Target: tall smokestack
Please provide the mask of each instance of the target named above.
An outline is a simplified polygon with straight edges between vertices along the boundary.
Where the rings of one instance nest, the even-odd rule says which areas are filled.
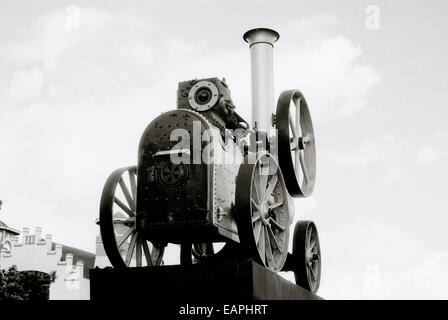
[[[252,125],[260,130],[268,131],[272,128],[271,115],[274,112],[274,96],[273,61],[273,50],[274,44],[279,38],[279,34],[273,30],[265,28],[257,28],[247,31],[243,36],[244,40],[249,43],[251,54],[251,72],[252,94]]]

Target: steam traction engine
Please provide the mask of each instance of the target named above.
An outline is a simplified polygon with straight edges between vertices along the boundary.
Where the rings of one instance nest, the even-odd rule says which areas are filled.
[[[243,39],[250,44],[252,71],[252,127],[236,113],[226,81],[213,78],[180,82],[177,95],[177,109],[161,114],[148,125],[141,138],[138,151],[138,166],[118,169],[111,174],[104,186],[100,208],[100,229],[105,251],[114,268],[125,268],[133,266],[155,266],[163,264],[163,254],[168,243],[180,244],[180,264],[202,263],[208,260],[241,257],[251,258],[274,272],[294,270],[296,283],[314,293],[318,290],[321,267],[319,241],[316,227],[312,221],[298,221],[294,227],[292,253],[288,253],[290,228],[294,215],[293,197],[306,197],[312,193],[315,179],[315,142],[310,113],[305,99],[298,90],[282,91],[274,115],[273,64],[273,46],[280,36],[273,30],[261,28],[247,31]],[[217,253],[213,247],[216,243],[226,244]]]

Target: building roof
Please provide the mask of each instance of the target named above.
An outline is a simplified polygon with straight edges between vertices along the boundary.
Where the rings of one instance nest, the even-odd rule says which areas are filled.
[[[73,254],[73,263],[75,266],[78,261],[83,261],[84,263],[84,267],[83,274],[84,278],[89,279],[89,269],[93,269],[94,268],[95,258],[95,254],[76,248],[64,245],[61,244],[63,248],[62,249],[62,256],[61,261],[65,261],[66,254],[69,253]],[[52,250],[54,250],[56,246],[57,243],[53,242],[52,245]]]
[[[18,230],[8,227],[5,223],[0,220],[0,230],[5,230],[10,232],[16,235],[18,235],[21,233]]]

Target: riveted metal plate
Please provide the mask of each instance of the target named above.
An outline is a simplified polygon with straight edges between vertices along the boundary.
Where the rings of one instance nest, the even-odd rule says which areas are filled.
[[[141,229],[163,227],[170,227],[194,224],[199,225],[213,224],[211,200],[212,196],[209,190],[209,176],[212,165],[201,162],[194,164],[193,151],[184,154],[187,163],[173,164],[171,157],[172,153],[163,151],[183,149],[190,149],[190,144],[193,140],[194,122],[200,123],[198,134],[202,135],[210,126],[202,117],[189,110],[175,110],[162,114],[150,123],[144,132],[140,141],[137,190],[137,206],[138,214],[137,223]],[[200,142],[198,146],[194,146],[201,155],[204,144]]]

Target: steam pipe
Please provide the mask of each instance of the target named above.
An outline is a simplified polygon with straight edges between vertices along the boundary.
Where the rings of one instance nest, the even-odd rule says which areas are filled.
[[[273,50],[274,44],[279,38],[279,34],[273,30],[265,28],[257,28],[248,31],[243,35],[243,39],[248,42],[251,52],[251,76],[252,98],[252,126],[259,130],[268,131],[272,128],[271,118],[271,114],[274,113],[274,90],[273,67]]]

